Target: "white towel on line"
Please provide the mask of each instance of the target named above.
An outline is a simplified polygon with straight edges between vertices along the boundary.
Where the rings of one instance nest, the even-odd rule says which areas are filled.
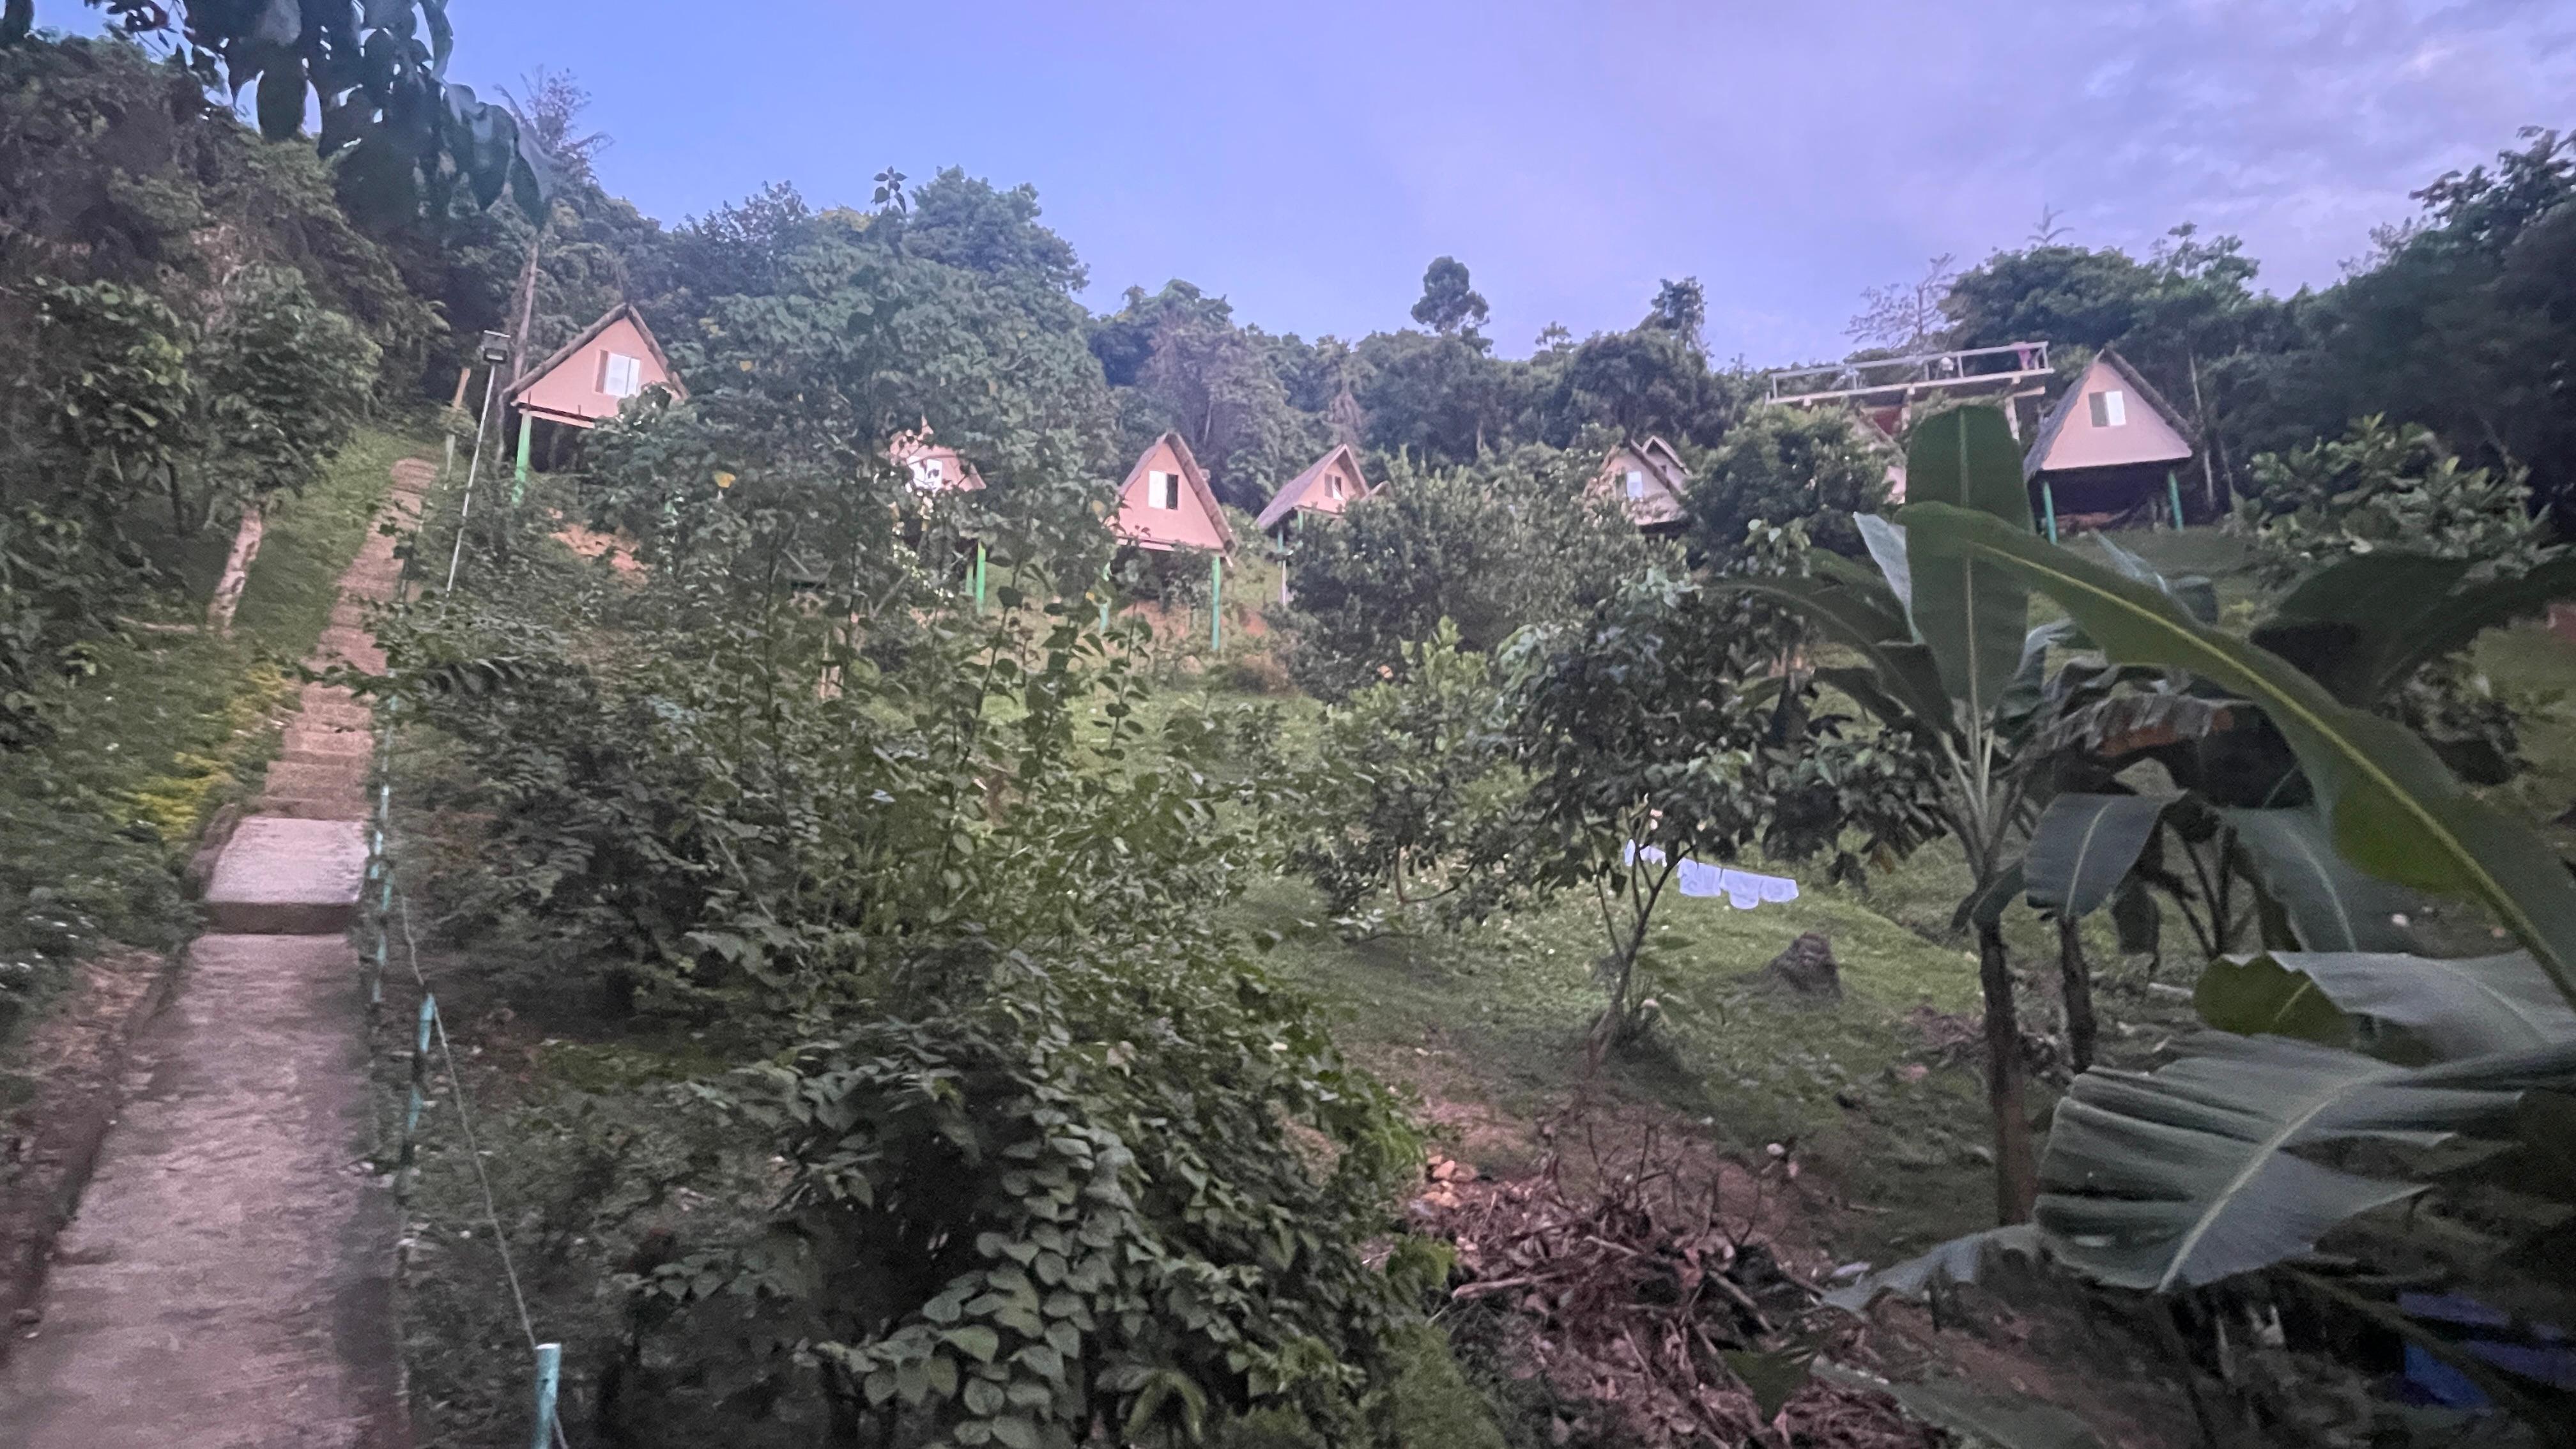
[[[1681,894],[1691,898],[1724,898],[1733,908],[1749,910],[1766,903],[1785,903],[1799,898],[1799,888],[1795,880],[1724,867],[1713,866],[1685,858],[1678,867],[1675,879]],[[1632,865],[1641,859],[1652,864],[1663,864],[1667,854],[1660,848],[1629,842],[1622,859]]]

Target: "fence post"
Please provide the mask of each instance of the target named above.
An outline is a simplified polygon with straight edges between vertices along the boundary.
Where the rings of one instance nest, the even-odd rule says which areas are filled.
[[[550,1449],[554,1435],[560,1368],[561,1346],[557,1342],[536,1345],[535,1421],[530,1441],[531,1449]]]
[[[407,1203],[416,1159],[417,1126],[424,1107],[429,1048],[436,1011],[434,996],[424,995],[419,1009],[411,1071],[410,1090],[400,1146],[396,1179],[396,1200]]]

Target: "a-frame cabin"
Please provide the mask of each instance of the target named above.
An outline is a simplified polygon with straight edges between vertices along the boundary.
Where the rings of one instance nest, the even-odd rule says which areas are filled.
[[[1349,504],[1374,493],[1364,476],[1356,452],[1347,444],[1338,444],[1278,490],[1258,518],[1257,525],[1262,533],[1283,539],[1304,515],[1334,516],[1340,514]]]
[[[639,312],[630,304],[621,302],[508,388],[505,401],[519,416],[518,473],[523,484],[529,468],[534,424],[541,421],[565,428],[588,429],[617,416],[625,401],[659,385],[681,400],[687,395],[678,375]]]
[[[1123,542],[1146,550],[1165,551],[1177,548],[1230,552],[1236,541],[1203,472],[1184,439],[1177,432],[1166,432],[1143,452],[1122,485],[1109,527]]]
[[[2117,351],[2105,348],[2045,415],[2025,457],[2025,476],[2031,490],[2033,508],[2053,540],[2066,527],[2108,527],[2139,515],[2161,516],[2178,527],[2182,520],[2177,469],[2194,456],[2190,424]]]
[[[1222,605],[1225,561],[1236,542],[1230,526],[1187,442],[1176,432],[1165,432],[1142,453],[1119,490],[1117,506],[1107,521],[1112,532],[1126,545],[1150,551],[1201,550],[1211,553],[1210,648],[1222,649]],[[1102,623],[1107,628],[1109,604],[1103,600]]]
[[[1624,442],[1610,451],[1588,491],[1594,496],[1615,496],[1631,522],[1645,532],[1675,532],[1687,522],[1688,471],[1670,444],[1657,435],[1640,442]]]

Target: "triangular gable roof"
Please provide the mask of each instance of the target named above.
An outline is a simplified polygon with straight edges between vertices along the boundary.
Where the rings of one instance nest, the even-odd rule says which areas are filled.
[[[1659,436],[1650,436],[1641,442],[1623,441],[1606,454],[1592,486],[1598,492],[1613,492],[1622,457],[1634,458],[1643,466],[1642,471],[1668,499],[1669,515],[1637,519],[1641,526],[1664,526],[1678,521],[1687,508],[1688,471],[1671,445]],[[1650,500],[1631,500],[1621,494],[1617,497],[1622,508],[1634,516],[1642,503],[1649,513],[1656,512]]]
[[[1135,490],[1145,482],[1148,462],[1157,447],[1169,445],[1178,463],[1182,477],[1211,524],[1223,550],[1230,552],[1236,542],[1223,511],[1185,439],[1175,431],[1168,431],[1142,452],[1121,486],[1118,495],[1119,510],[1109,519],[1113,531],[1118,531],[1118,522]]]
[[[1673,447],[1658,435],[1650,435],[1638,449],[1641,456],[1662,474],[1666,487],[1678,497],[1685,496],[1688,490],[1688,470]]]
[[[2098,467],[2178,461],[2192,457],[2191,429],[2187,420],[2115,349],[2105,347],[2043,418],[2023,462],[2026,481],[2045,471],[2071,466]],[[2144,401],[2161,428],[2141,428],[2121,457],[2089,460],[2079,464],[2053,462],[2070,420],[2085,406],[2085,397],[2111,383]]]
[[[665,377],[675,397],[685,401],[687,394],[679,376],[643,316],[631,303],[621,302],[510,386],[505,394],[506,399],[514,402],[524,393],[564,364],[621,319],[631,321]]]
[[[1308,503],[1307,495],[1319,487],[1329,467],[1337,460],[1348,460],[1350,474],[1358,483],[1361,497],[1368,497],[1375,492],[1366,479],[1354,450],[1347,444],[1338,444],[1278,490],[1259,516],[1257,526],[1265,533],[1284,521],[1299,508],[1308,508],[1325,512],[1339,511],[1326,501]]]

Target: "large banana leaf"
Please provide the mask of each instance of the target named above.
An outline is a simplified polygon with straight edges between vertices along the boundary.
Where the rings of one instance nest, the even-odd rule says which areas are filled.
[[[1913,594],[1912,572],[1904,528],[1881,516],[1874,514],[1857,514],[1855,520],[1865,545],[1889,590],[1900,604],[1910,611]]]
[[[2095,534],[2092,540],[2118,570],[2132,578],[2152,585],[2176,600],[2196,619],[2205,624],[2216,623],[2219,613],[2219,604],[2214,584],[2206,577],[2196,576],[2168,579],[2137,554],[2121,546],[2107,534]]]
[[[2283,952],[2212,963],[2196,996],[2205,1020],[2227,1031],[2274,1031],[2316,1040],[2318,1019],[2308,999],[2320,998],[2338,1012],[2404,1028],[2411,1040],[2446,1061],[2576,1042],[2576,1016],[2527,954],[2518,952],[2480,958],[2448,959],[2382,952]]]
[[[2423,1184],[2359,1175],[2309,1160],[2296,1152],[2367,1139],[2427,1147],[2478,1124],[2504,1118],[2528,1089],[2576,1086],[2576,1042],[2415,1069],[2284,1038],[2211,1035],[2193,1041],[2195,1053],[2151,1075],[2098,1069],[2079,1076],[2057,1109],[2043,1160],[2035,1219],[2055,1257],[2102,1283],[2159,1291],[2202,1285],[2309,1251],[2320,1236],[2356,1214],[2409,1197]]]
[[[2357,1034],[2355,1020],[2334,1004],[2312,978],[2283,969],[2267,955],[2214,961],[2203,970],[2194,990],[2194,1006],[2206,1025],[2243,1036],[2281,1036],[2337,1048],[2352,1048]]]
[[[1957,549],[1928,553],[1909,537],[1910,608],[1917,635],[1933,650],[1946,691],[1977,722],[1992,714],[2018,668],[2028,625],[2028,588],[2015,571]],[[2003,527],[2029,534],[2032,524],[2018,448],[2001,413],[1991,407],[1965,407],[1927,419],[1917,428],[1907,457],[1908,497],[1977,512]]]
[[[1730,576],[1710,580],[1706,586],[1712,593],[1744,593],[1771,598],[1823,627],[1833,637],[1864,655],[1877,679],[1881,698],[1896,703],[1916,721],[1943,730],[1951,724],[1950,700],[1942,689],[1930,654],[1905,636],[1901,617],[1891,620],[1881,601],[1830,579],[1789,576]],[[1877,700],[1863,699],[1862,703],[1877,707]],[[1899,632],[1885,632],[1892,621]]]
[[[2413,554],[2378,552],[2345,557],[2312,575],[2286,596],[2255,634],[2257,641],[2311,668],[2338,698],[2356,706],[2375,703],[2428,663],[2467,646],[2480,633],[2538,611],[2555,600],[2576,595],[2576,556],[2556,559],[2507,578],[2464,584],[2470,563]]]
[[[2374,699],[2384,694],[2424,665],[2468,645],[2483,631],[2541,611],[2547,604],[2576,595],[2576,554],[2551,560],[2521,574],[2467,586],[2447,596],[2417,626],[2398,637],[2388,651],[2377,659]]]
[[[2400,888],[2357,871],[2334,849],[2326,820],[2314,809],[2268,810],[2223,809],[2219,812],[2254,858],[2266,887],[2283,908],[2300,944],[2310,951],[2407,952],[2417,947],[2411,932],[2395,918],[2417,908],[2414,899]]]
[[[1969,1283],[1978,1280],[1988,1254],[1999,1252],[2035,1257],[2040,1246],[2036,1230],[2030,1223],[2005,1225],[1945,1242],[1923,1255],[1878,1272],[1867,1274],[1849,1285],[1823,1294],[1822,1302],[1855,1314],[1862,1314],[1884,1293],[1917,1300],[1936,1282]]]
[[[2105,905],[2139,857],[2173,796],[2068,793],[2053,798],[2034,826],[2025,860],[2027,888],[2031,905],[2062,917],[2080,919]]]
[[[1984,513],[1939,503],[1913,504],[1904,513],[1918,576],[1934,554],[1992,564],[2055,598],[2114,661],[2186,668],[2262,707],[2289,741],[2320,798],[2330,803],[2334,845],[2345,858],[2373,875],[2407,886],[2479,899],[2528,948],[2565,998],[2576,1004],[2576,881],[2537,833],[2470,796],[2423,742],[2401,726],[2351,708],[2279,656],[2201,625],[2163,593],[2034,538]]]

